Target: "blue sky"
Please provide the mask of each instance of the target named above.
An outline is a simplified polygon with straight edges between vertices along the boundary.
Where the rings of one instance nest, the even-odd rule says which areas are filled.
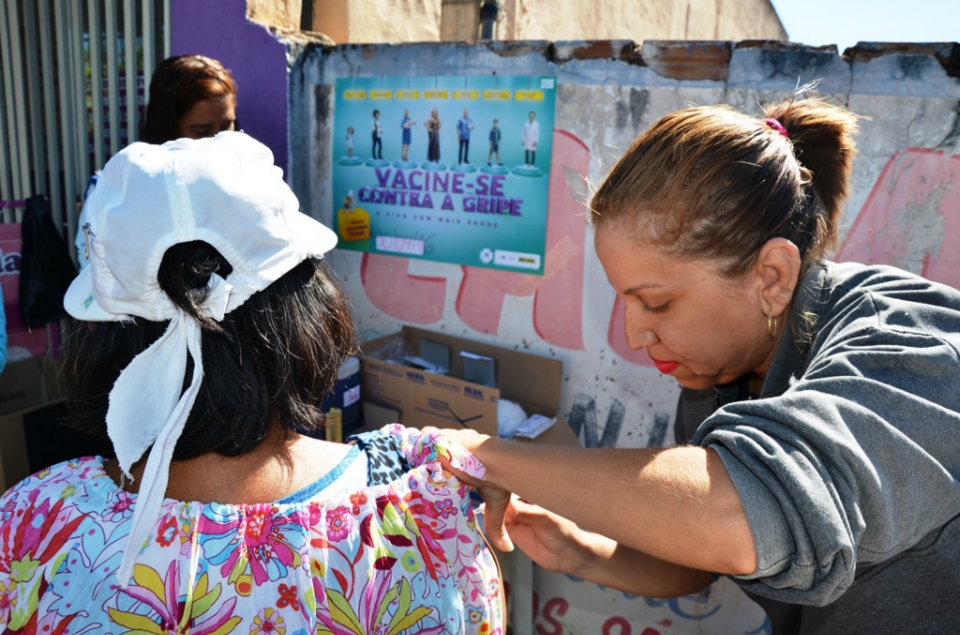
[[[813,45],[836,44],[840,52],[860,41],[908,42],[960,42],[960,0],[771,0],[789,36],[790,41]]]

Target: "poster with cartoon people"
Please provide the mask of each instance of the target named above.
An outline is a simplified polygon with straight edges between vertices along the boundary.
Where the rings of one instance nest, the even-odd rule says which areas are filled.
[[[554,76],[482,76],[341,78],[336,82],[333,146],[333,194],[338,216],[334,223],[341,240],[339,248],[543,275],[556,86]],[[368,130],[372,141],[363,144],[353,133]]]

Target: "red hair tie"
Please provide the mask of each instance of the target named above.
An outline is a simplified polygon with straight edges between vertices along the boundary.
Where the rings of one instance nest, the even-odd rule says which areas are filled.
[[[789,135],[787,130],[777,119],[768,118],[763,120],[769,127],[775,130],[781,134],[785,138],[789,139]]]

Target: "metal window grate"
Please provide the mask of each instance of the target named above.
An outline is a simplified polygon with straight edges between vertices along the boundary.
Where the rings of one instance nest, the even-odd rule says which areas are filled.
[[[169,55],[169,0],[0,0],[0,222],[19,222],[23,210],[14,204],[36,193],[48,195],[60,229],[72,250],[80,201],[90,175],[122,147],[138,138],[147,85],[157,61]]]

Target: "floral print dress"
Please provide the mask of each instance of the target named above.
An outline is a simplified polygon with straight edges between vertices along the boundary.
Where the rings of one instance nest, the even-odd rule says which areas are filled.
[[[465,485],[441,469],[437,456],[446,456],[456,468],[482,478],[483,466],[466,451],[440,439],[395,424],[359,437],[345,459],[326,477],[305,490],[270,504],[233,505],[165,500],[161,519],[139,555],[132,580],[122,587],[115,578],[137,496],[122,491],[104,471],[100,457],[70,460],[31,476],[10,490],[0,501],[0,632],[64,635],[96,634],[289,635],[357,635],[460,634],[502,635],[504,613],[498,565],[478,530]]]

